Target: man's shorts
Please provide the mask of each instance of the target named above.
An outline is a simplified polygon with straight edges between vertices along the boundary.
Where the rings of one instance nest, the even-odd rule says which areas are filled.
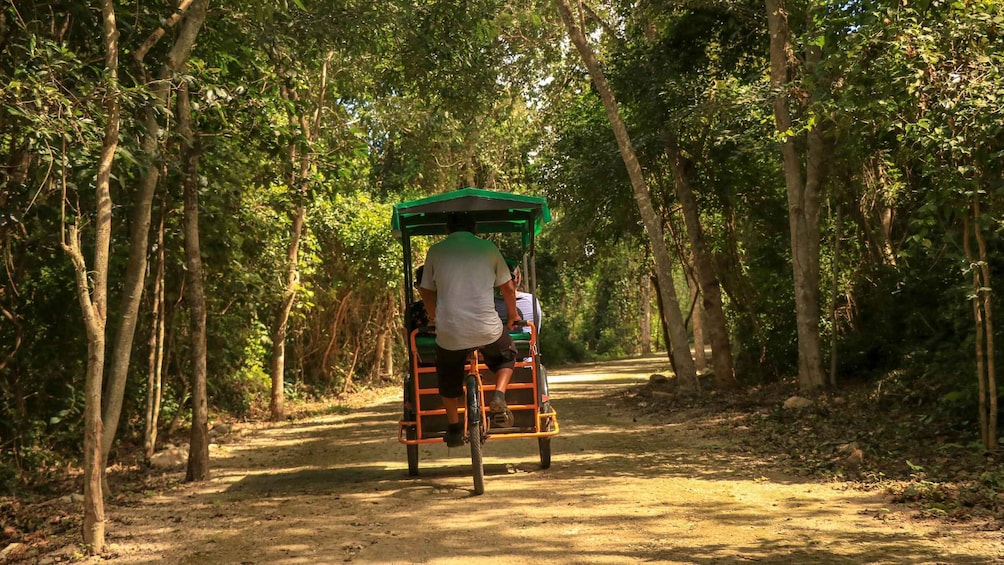
[[[447,350],[436,344],[437,353],[436,362],[439,384],[439,391],[442,396],[448,398],[458,398],[463,396],[463,382],[465,374],[465,366],[470,349],[458,350]],[[507,332],[503,331],[502,335],[494,342],[480,348],[483,355],[485,364],[493,373],[501,369],[513,369],[517,355],[517,349],[511,337]]]

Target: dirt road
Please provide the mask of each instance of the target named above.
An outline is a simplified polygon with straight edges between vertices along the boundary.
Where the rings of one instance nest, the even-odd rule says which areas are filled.
[[[110,545],[117,556],[106,563],[270,564],[361,563],[749,563],[993,563],[1004,557],[1000,532],[975,532],[911,518],[909,509],[893,505],[879,495],[852,490],[838,483],[821,484],[771,474],[752,461],[737,461],[724,455],[720,441],[702,434],[700,421],[658,422],[635,417],[604,397],[664,369],[662,358],[581,366],[551,373],[551,389],[563,432],[553,440],[553,468],[539,471],[536,440],[490,441],[486,446],[486,494],[472,498],[468,449],[432,445],[421,449],[421,477],[407,476],[404,447],[396,442],[396,424],[400,408],[400,392],[390,391],[347,414],[325,416],[253,432],[214,451],[213,480],[203,485],[187,485],[108,508]]]

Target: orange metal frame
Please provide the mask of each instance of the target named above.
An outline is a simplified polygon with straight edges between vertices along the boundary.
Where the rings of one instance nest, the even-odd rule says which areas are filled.
[[[438,388],[420,388],[420,374],[436,373],[436,366],[424,366],[419,364],[416,337],[420,331],[412,330],[409,341],[412,353],[412,377],[416,419],[412,421],[399,420],[398,442],[409,445],[433,443],[442,443],[442,437],[422,438],[422,416],[445,415],[446,411],[442,408],[425,410],[421,406],[422,394],[438,394]],[[551,412],[540,412],[537,402],[531,405],[525,404],[511,404],[510,409],[515,411],[533,409],[535,414],[535,432],[516,432],[492,434],[489,425],[487,440],[549,437],[558,435],[560,431],[556,410],[552,407]],[[525,325],[531,328],[531,338],[530,343],[531,361],[517,361],[514,368],[530,368],[532,376],[531,383],[511,383],[507,390],[532,389],[534,400],[539,399],[539,377],[537,369],[537,333],[535,325],[527,320]],[[483,385],[480,375],[482,370],[487,370],[486,364],[478,363],[478,379],[481,390],[482,421],[488,421],[485,394],[495,390],[495,385]],[[405,437],[405,429],[414,425],[417,431],[416,438],[410,440]],[[545,431],[543,421],[548,418],[552,419],[554,429]],[[466,420],[466,407],[462,405],[458,408]]]

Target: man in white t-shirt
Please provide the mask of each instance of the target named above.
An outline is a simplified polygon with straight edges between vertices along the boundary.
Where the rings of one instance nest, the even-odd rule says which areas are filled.
[[[436,326],[437,358],[436,364],[440,391],[449,424],[445,440],[449,447],[463,445],[463,432],[458,410],[463,391],[463,382],[466,358],[470,349],[481,348],[487,367],[496,374],[496,390],[489,406],[492,412],[506,414],[506,419],[512,419],[504,398],[518,353],[508,332],[519,318],[516,306],[515,289],[505,260],[494,243],[474,236],[474,218],[470,214],[459,212],[449,214],[447,221],[448,237],[429,248],[419,289],[431,323]],[[506,303],[509,322],[503,324],[495,310],[493,290],[498,288]]]

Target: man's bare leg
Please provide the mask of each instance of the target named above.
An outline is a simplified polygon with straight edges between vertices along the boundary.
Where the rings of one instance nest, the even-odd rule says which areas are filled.
[[[459,423],[459,413],[458,409],[459,405],[459,398],[453,398],[441,397],[446,412],[448,423],[455,424]]]
[[[505,398],[505,392],[509,385],[513,372],[512,368],[503,368],[496,371],[496,388],[492,399],[489,404],[491,411],[502,418],[502,426],[512,426],[514,422],[512,413],[508,408]]]
[[[496,390],[505,394],[514,371],[510,368],[504,368],[498,370],[496,373]]]
[[[463,445],[463,429],[462,425],[459,421],[459,414],[458,409],[460,398],[449,398],[440,396],[447,415],[448,425],[444,439],[448,447],[458,447]]]

